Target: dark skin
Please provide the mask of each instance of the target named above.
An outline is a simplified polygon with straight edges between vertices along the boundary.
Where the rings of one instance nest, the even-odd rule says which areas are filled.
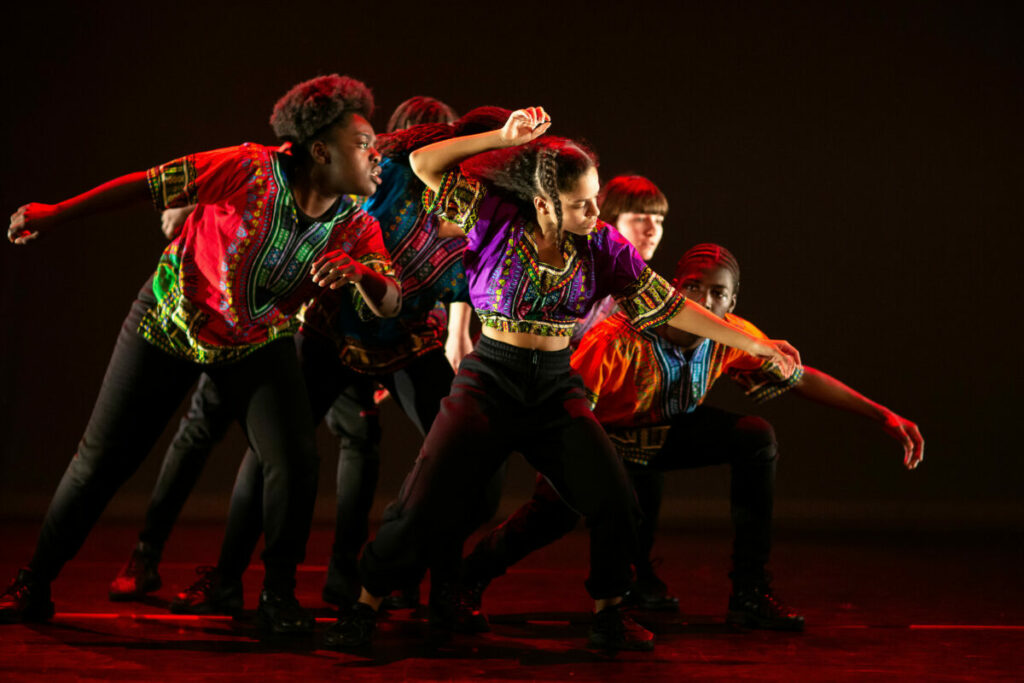
[[[345,116],[306,146],[306,152],[290,171],[290,188],[299,209],[310,216],[319,216],[326,212],[342,194],[371,196],[380,182],[380,155],[374,147],[375,135],[369,122],[359,114],[352,113]],[[123,175],[84,193],[55,204],[31,203],[20,207],[10,218],[8,238],[12,243],[23,245],[59,225],[102,212],[150,202],[146,173],[142,171]],[[311,267],[311,276],[320,286],[336,289],[348,283],[355,284],[375,313],[384,317],[396,315],[400,307],[400,291],[393,280],[380,275],[338,250],[321,256]]]
[[[792,390],[798,394],[815,402],[865,416],[880,423],[885,432],[900,443],[904,452],[904,465],[909,469],[914,469],[923,461],[924,441],[916,424],[898,415],[884,406],[873,401],[823,371],[804,365],[804,374]],[[701,304],[717,316],[723,317],[736,307],[738,288],[731,271],[721,266],[696,262],[684,270],[676,280],[678,289],[688,298]],[[656,330],[662,337],[685,350],[694,350],[704,339],[663,324]]]

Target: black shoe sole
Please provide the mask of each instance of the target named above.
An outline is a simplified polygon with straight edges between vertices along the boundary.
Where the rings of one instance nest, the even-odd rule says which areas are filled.
[[[237,617],[242,614],[244,605],[242,600],[225,604],[221,603],[213,604],[206,604],[195,606],[172,603],[169,607],[169,611],[174,614],[183,615],[195,615],[199,616],[222,615],[226,616]]]
[[[762,617],[745,612],[729,611],[726,617],[726,625],[739,628],[788,632],[802,632],[805,626],[804,619],[771,619]]]
[[[259,626],[266,633],[276,636],[299,637],[312,635],[314,629],[313,624],[298,626],[283,626],[275,623],[267,617],[257,613],[256,619]]]
[[[370,649],[373,643],[373,638],[372,633],[367,639],[355,642],[346,641],[342,636],[337,636],[328,631],[324,635],[321,641],[321,646],[331,650],[348,652],[357,651],[365,651]]]
[[[127,602],[139,600],[144,598],[151,593],[155,592],[162,587],[162,580],[158,580],[152,584],[144,586],[142,588],[130,593],[119,593],[111,591],[108,592],[108,600],[112,602]]]
[[[642,641],[617,641],[613,642],[602,637],[595,638],[593,634],[588,639],[588,646],[592,649],[596,649],[608,651],[634,651],[649,652],[654,650],[655,644],[654,640]]]

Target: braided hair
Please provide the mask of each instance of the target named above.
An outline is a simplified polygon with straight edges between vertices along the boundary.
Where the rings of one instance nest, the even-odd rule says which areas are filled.
[[[548,199],[552,204],[556,220],[556,242],[561,245],[563,213],[559,193],[571,191],[578,179],[590,169],[598,166],[597,155],[583,143],[560,137],[545,135],[519,146],[492,150],[472,157],[462,163],[463,172],[472,177],[486,181],[518,203],[526,210],[532,210],[534,196],[541,195]]]
[[[491,106],[482,106],[474,109],[452,123],[439,122],[435,123],[425,123],[383,134],[377,138],[376,148],[385,158],[408,163],[408,155],[415,150],[432,143],[458,136],[478,133],[500,128],[512,113],[507,109]]]
[[[436,99],[425,96],[414,96],[399,104],[391,115],[386,127],[386,132],[389,133],[425,123],[452,123],[457,117],[455,111],[446,104]]]
[[[320,138],[334,125],[354,113],[370,119],[375,104],[370,89],[360,81],[349,77],[333,74],[315,78],[295,85],[275,103],[269,122],[279,139],[295,143],[298,149],[305,149],[310,142]]]
[[[740,270],[738,262],[734,255],[725,247],[712,243],[702,243],[694,246],[685,252],[678,262],[675,271],[672,284],[678,288],[681,284],[681,279],[683,275],[692,265],[697,264],[708,267],[722,267],[729,271],[732,276],[734,284],[733,293],[738,292],[740,281]]]

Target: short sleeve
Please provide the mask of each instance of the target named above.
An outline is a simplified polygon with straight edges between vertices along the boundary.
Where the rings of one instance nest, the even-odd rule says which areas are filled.
[[[464,232],[468,232],[475,225],[480,204],[487,194],[485,184],[462,174],[460,170],[454,169],[444,174],[439,190],[435,192],[429,188],[425,189],[423,196],[424,210],[460,227]]]
[[[682,309],[686,300],[663,278],[647,266],[638,277],[626,286],[616,298],[618,305],[636,329],[643,330],[666,323]]]
[[[594,254],[597,280],[600,284],[598,296],[611,295],[635,329],[642,330],[662,324],[674,317],[685,304],[685,298],[680,294],[663,278],[653,271],[630,244],[613,226],[603,223],[588,238]]]
[[[244,145],[188,155],[147,170],[147,178],[152,200],[158,212],[169,208],[178,208],[200,203],[213,203],[232,195],[244,188],[248,180],[259,171],[260,163],[257,152],[248,145]]]
[[[788,377],[774,364],[770,362],[736,349],[728,348],[723,363],[723,373],[743,389],[744,393],[756,403],[762,403],[786,392],[798,383],[803,375],[803,367],[798,365]],[[728,322],[740,327],[753,336],[763,339],[769,338],[755,326],[742,318],[730,314],[725,317]]]

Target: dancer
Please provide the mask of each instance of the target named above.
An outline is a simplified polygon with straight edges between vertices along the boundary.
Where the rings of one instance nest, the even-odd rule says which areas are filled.
[[[408,167],[409,151],[428,142],[448,138],[458,132],[486,130],[502,123],[510,112],[486,106],[473,111],[454,125],[441,124],[420,126],[384,137],[381,144],[386,156],[380,190],[365,206],[383,222],[386,245],[393,255],[403,289],[403,311],[397,319],[379,322],[362,314],[350,298],[322,297],[306,311],[304,324],[297,338],[300,359],[316,424],[339,394],[361,388],[369,398],[375,381],[386,386],[422,434],[429,429],[454,376],[441,348],[439,331],[430,316],[437,306],[455,296],[467,296],[462,260],[466,236],[457,228],[419,210],[423,186]],[[252,449],[244,457],[232,495],[228,524],[216,568],[201,568],[201,578],[172,602],[171,610],[180,613],[233,613],[242,607],[242,577],[261,533],[257,502],[262,498],[263,481]],[[368,515],[376,486],[378,460],[371,464],[342,452],[338,470],[338,502],[335,541],[323,594],[325,601],[348,607],[360,595],[356,559],[367,534]],[[430,564],[433,586],[458,578],[462,545],[438,547]],[[484,503],[472,511],[473,519],[490,518],[497,505],[502,479],[493,477]]]
[[[732,585],[727,621],[746,627],[782,630],[802,630],[805,620],[775,598],[766,567],[769,558],[777,446],[772,426],[761,418],[735,414],[702,404],[717,377],[726,376],[738,383],[755,402],[770,399],[791,389],[809,400],[872,418],[903,446],[905,467],[915,469],[923,459],[924,443],[916,425],[819,370],[804,366],[787,377],[765,370],[761,360],[707,339],[669,327],[643,331],[619,313],[590,330],[573,357],[572,366],[579,372],[595,405],[594,414],[606,429],[631,474],[654,473],[722,464],[730,465],[732,480],[730,494],[734,530]],[[551,484],[541,478],[532,499],[479,542],[464,562],[465,579],[479,611],[479,597],[487,584],[524,556],[571,531],[581,516],[560,499]],[[729,250],[714,244],[700,244],[687,251],[678,263],[673,284],[689,298],[705,305],[712,313],[758,336],[761,332],[734,313],[740,281],[739,265]],[[636,489],[643,513],[636,566],[640,578],[626,600],[648,609],[676,609],[679,600],[666,594],[664,584],[652,586],[651,551],[661,500],[661,479],[646,478],[654,485]]]
[[[166,247],[155,273],[139,293],[120,332],[92,417],[49,507],[33,557],[0,598],[0,621],[47,620],[54,612],[49,586],[64,564],[77,552],[108,501],[144,458],[190,386],[202,372],[208,373],[257,453],[268,486],[261,511],[267,536],[266,573],[258,611],[260,621],[274,630],[308,631],[313,622],[294,598],[295,567],[303,557],[311,519],[317,472],[311,414],[292,342],[300,305],[318,292],[352,283],[369,308],[379,315],[395,315],[401,303],[377,222],[350,201],[348,194],[372,195],[379,183],[380,166],[371,125],[372,95],[362,82],[332,74],[296,85],[276,103],[270,121],[276,135],[292,145],[278,149],[251,144],[191,155],[145,171],[123,176],[57,205],[28,204],[12,215],[8,239],[21,245],[65,223],[105,210],[151,199],[158,208],[198,204],[178,237]]]
[[[596,615],[589,642],[596,647],[650,650],[654,635],[620,614],[616,606],[629,584],[635,534],[634,498],[618,456],[589,409],[581,381],[569,368],[568,339],[575,324],[599,298],[612,293],[640,329],[667,323],[737,346],[777,364],[788,375],[796,364],[795,351],[788,344],[757,339],[680,297],[642,261],[626,240],[597,220],[598,178],[594,154],[569,139],[540,136],[552,125],[542,108],[515,111],[501,129],[427,145],[411,155],[412,168],[430,189],[429,208],[469,231],[465,260],[471,299],[484,330],[475,351],[465,358],[396,503],[391,506],[375,539],[364,549],[360,568],[364,584],[359,603],[326,632],[324,644],[336,648],[362,647],[371,642],[381,598],[419,571],[430,549],[465,531],[465,504],[514,449],[555,483],[560,493],[587,517],[591,532],[591,573],[585,585],[595,601]],[[454,168],[461,160],[491,150],[488,154],[467,161],[465,174]]]
[[[366,521],[378,477],[380,429],[374,396],[375,374],[391,376],[410,361],[439,349],[444,335],[444,310],[436,305],[468,299],[460,262],[466,238],[451,239],[430,233],[438,226],[418,219],[418,207],[409,210],[422,188],[402,159],[404,174],[389,162],[383,163],[382,186],[364,208],[384,223],[384,241],[389,253],[400,251],[413,266],[406,275],[417,291],[406,292],[401,317],[387,320],[359,314],[350,298],[335,300],[330,306],[341,311],[338,321],[350,327],[340,345],[352,344],[346,353],[353,371],[338,379],[338,394],[328,413],[326,422],[340,439],[337,475],[338,493],[336,550],[332,557],[349,557],[353,577],[355,558],[366,537]],[[110,584],[108,596],[115,601],[138,599],[162,587],[159,566],[163,548],[216,443],[222,440],[234,418],[205,373],[191,397],[189,408],[166,453],[147,511],[144,526],[128,561]],[[229,592],[222,591],[221,574],[202,567],[200,579],[172,602],[172,610],[193,613],[219,612],[241,607],[240,571]],[[404,386],[401,404],[423,433],[438,408],[429,406],[445,395],[453,373],[443,369],[430,375],[443,393],[434,400],[423,400],[404,375],[393,379]],[[436,99],[420,96],[401,102],[389,122],[389,134],[398,121],[449,123],[455,112]],[[354,596],[341,597],[341,582],[333,560],[323,595],[328,602],[350,604]],[[193,207],[165,210],[162,228],[169,238],[175,236]],[[396,606],[418,601],[418,583],[405,589]],[[468,339],[468,324],[451,330],[451,338]],[[232,558],[225,566],[245,568],[252,550],[243,558]],[[217,595],[226,595],[231,599],[218,601]],[[372,346],[373,360],[365,357]],[[428,359],[421,367],[433,367]],[[385,145],[386,135],[377,142]]]

